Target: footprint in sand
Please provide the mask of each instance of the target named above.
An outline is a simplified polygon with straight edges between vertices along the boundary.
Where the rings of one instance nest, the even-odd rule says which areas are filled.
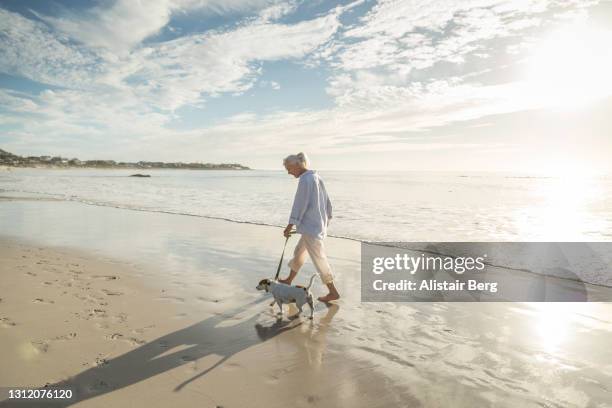
[[[130,337],[123,340],[130,342],[129,343],[134,346],[138,346],[146,344],[147,342],[144,340],[133,337]]]
[[[96,380],[93,384],[89,385],[88,388],[91,392],[94,392],[102,390],[109,388],[109,384],[103,380]]]
[[[45,353],[47,352],[49,348],[49,344],[48,341],[42,340],[38,341],[31,341],[31,344],[39,351]]]
[[[105,297],[101,295],[97,295],[94,293],[90,294],[80,295],[79,296],[75,295],[76,296],[80,299],[87,299],[90,301],[95,303],[96,302],[102,301],[106,299]],[[90,288],[80,288],[83,290],[87,290]]]
[[[112,280],[117,280],[118,278],[118,276],[110,275],[93,275],[92,278],[97,279],[101,279],[109,281]]]
[[[171,296],[167,295],[169,296],[164,296],[158,297],[158,300],[169,300],[178,302],[183,303],[185,302],[185,299],[177,296]]]
[[[82,301],[86,301],[91,303],[92,301],[86,296],[82,295],[78,293],[74,293],[73,296]]]
[[[279,383],[280,379],[278,376],[274,375],[269,375],[268,377],[267,375],[265,382],[271,385],[275,385]]]
[[[244,367],[240,364],[236,363],[227,363],[222,366],[222,370],[225,371],[232,371],[243,368]]]
[[[142,334],[146,331],[155,327],[155,325],[149,325],[142,328],[133,329],[132,332],[138,334]]]
[[[313,395],[305,395],[304,398],[308,404],[316,404],[319,402],[320,398],[320,397]]]
[[[97,357],[94,363],[92,364],[95,366],[100,366],[108,364],[108,360],[105,358],[101,357]]]
[[[103,309],[95,308],[89,312],[88,316],[93,317],[99,318],[103,318],[107,317],[106,311]]]
[[[25,272],[25,274],[32,276],[37,276],[37,274],[33,272],[29,271]]]
[[[3,317],[1,318],[0,319],[0,327],[5,328],[10,328],[16,326],[16,323],[9,318],[7,317]]]
[[[127,314],[123,313],[119,313],[111,318],[114,323],[123,323],[127,320],[128,316]]]
[[[35,299],[31,301],[34,303],[53,304],[56,303],[52,300],[49,300],[41,298],[35,298]]]
[[[113,340],[122,340],[127,342],[134,346],[146,344],[146,341],[135,337],[127,337],[120,333],[114,333],[106,338]]]
[[[106,289],[102,289],[101,291],[108,296],[119,296],[123,295],[123,293],[118,291],[114,291]]]
[[[71,340],[77,337],[77,333],[73,332],[67,334],[54,337],[52,340],[57,341],[62,341]]]
[[[196,299],[203,302],[207,302],[218,303],[219,301],[219,299],[205,298],[207,297],[198,296]]]

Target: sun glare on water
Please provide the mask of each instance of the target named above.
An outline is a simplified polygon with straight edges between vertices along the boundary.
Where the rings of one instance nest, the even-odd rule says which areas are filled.
[[[531,98],[544,106],[560,108],[578,108],[612,94],[612,31],[588,26],[584,24],[570,26],[558,31],[552,32],[535,45],[527,62],[527,88]]]

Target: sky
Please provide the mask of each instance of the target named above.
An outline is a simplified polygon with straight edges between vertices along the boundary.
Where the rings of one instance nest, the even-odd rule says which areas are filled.
[[[314,169],[365,170],[517,171],[532,173],[587,173],[612,171],[612,1],[581,0],[382,0],[378,1],[186,0],[132,0],[72,1],[0,0],[0,148],[21,155],[57,155],[70,158],[132,161],[237,162],[254,168],[282,169],[282,157],[302,150],[310,156]]]

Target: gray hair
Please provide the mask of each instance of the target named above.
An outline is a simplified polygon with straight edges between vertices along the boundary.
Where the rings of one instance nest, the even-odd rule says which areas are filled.
[[[301,166],[302,168],[307,169],[309,165],[309,160],[305,153],[301,152],[298,152],[300,153],[290,155],[286,157],[283,161],[283,165],[290,164],[297,164]]]

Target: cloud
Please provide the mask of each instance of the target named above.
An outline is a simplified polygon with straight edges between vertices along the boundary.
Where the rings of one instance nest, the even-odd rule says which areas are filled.
[[[35,13],[41,20],[46,22],[64,34],[90,47],[109,49],[115,54],[124,54],[147,38],[157,33],[168,24],[173,13],[185,13],[197,10],[213,13],[222,14],[247,10],[255,10],[275,2],[268,0],[122,0],[117,0],[108,8],[106,2],[90,8],[82,12],[77,13],[66,10],[59,16],[52,16]],[[266,9],[270,19],[283,13],[287,5],[280,4]]]
[[[116,1],[109,8],[95,7],[79,14],[67,13],[53,17],[39,15],[42,22],[0,9],[0,72],[62,87],[35,95],[0,91],[1,123],[16,123],[12,118],[30,115],[37,120],[22,121],[22,127],[8,132],[14,146],[82,146],[92,152],[92,146],[118,151],[119,159],[199,160],[202,152],[232,160],[232,155],[250,157],[256,145],[256,154],[280,154],[303,148],[313,153],[450,149],[462,142],[427,140],[427,133],[442,126],[509,112],[542,108],[547,101],[526,97],[528,85],[517,77],[496,78],[501,54],[507,58],[506,49],[520,60],[540,31],[555,18],[585,18],[585,13],[571,13],[585,5],[562,1],[509,1],[489,0],[393,2],[382,0],[349,26],[342,26],[346,12],[361,1],[298,20],[296,2],[167,0],[154,2]],[[182,107],[198,108],[215,105],[215,98],[228,94],[238,96],[258,85],[280,91],[276,95],[289,91],[291,84],[268,76],[262,81],[262,63],[271,61],[292,61],[327,75],[325,91],[333,103],[333,108],[278,111],[260,116],[249,110],[206,127],[186,131],[171,128]],[[166,41],[145,41],[167,25],[174,15],[195,10],[218,14],[249,10],[253,13],[229,27],[194,32]],[[284,24],[282,17],[289,15],[300,22]]]
[[[192,35],[142,48],[133,53],[131,62],[124,66],[132,68],[122,73],[127,80],[136,83],[132,87],[138,96],[146,99],[163,109],[173,110],[187,103],[198,101],[202,95],[215,95],[223,93],[240,93],[251,88],[259,72],[257,64],[263,61],[302,59],[330,39],[338,28],[339,24],[336,14],[330,14],[318,18],[290,25],[261,22],[249,23],[229,31]]]
[[[293,1],[289,1],[291,2],[280,3],[264,8],[259,14],[259,18],[264,22],[268,22],[272,21],[277,20],[282,17],[295,11],[297,7],[297,2]]]
[[[327,90],[338,106],[359,111],[407,107],[428,111],[438,109],[442,112],[447,112],[446,116],[440,116],[442,124],[462,115],[450,115],[447,110],[447,99],[437,97],[436,84],[447,84],[452,92],[453,103],[457,95],[464,95],[466,105],[472,99],[463,89],[468,88],[477,94],[484,94],[495,88],[500,92],[513,90],[514,86],[485,87],[479,92],[478,74],[486,67],[490,78],[494,76],[493,69],[501,69],[503,65],[493,65],[500,50],[515,54],[529,50],[534,36],[557,20],[561,10],[565,19],[573,15],[583,18],[585,13],[569,14],[570,11],[581,10],[596,3],[592,1],[580,2],[569,0],[554,1],[534,0],[503,1],[497,0],[452,0],[432,2],[424,0],[408,1],[381,0],[356,23],[344,29],[323,57],[334,68]],[[504,101],[515,96],[499,94],[498,98],[502,106],[515,106]],[[461,88],[462,83],[470,85]]]
[[[46,140],[78,140],[82,143],[99,143],[103,140],[124,145],[124,140],[130,139],[138,143],[151,137],[174,139],[180,133],[165,127],[176,117],[174,111],[184,105],[198,106],[206,99],[225,93],[241,93],[253,86],[261,72],[260,65],[262,61],[301,60],[330,39],[340,26],[336,12],[294,24],[280,24],[269,21],[281,12],[268,12],[268,18],[248,19],[230,30],[218,30],[188,35],[169,41],[135,46],[127,53],[115,53],[92,44],[87,45],[71,41],[61,32],[53,31],[44,23],[26,18],[19,14],[0,9],[1,72],[62,87],[35,95],[1,93],[0,98],[6,111],[35,116],[37,121],[24,121],[22,130],[11,133],[13,140],[22,143]],[[273,89],[279,89],[281,85],[272,80],[267,83]],[[33,135],[45,133],[45,137],[33,139]],[[130,43],[145,34],[138,34]]]
[[[13,13],[0,8],[0,72],[23,77],[36,81],[53,85],[78,87],[89,83],[100,73],[102,61],[98,55],[84,47],[71,44],[66,38],[56,35],[43,24],[26,18],[17,13]]]
[[[115,54],[71,42],[61,35],[48,29],[45,24],[28,19],[18,14],[0,9],[1,56],[0,71],[13,75],[22,76],[35,81],[91,92],[114,95],[119,91],[138,102],[165,110],[174,110],[187,103],[197,103],[206,95],[217,95],[221,93],[240,93],[251,87],[259,73],[258,62],[302,58],[330,39],[340,25],[335,13],[290,25],[270,23],[266,20],[251,20],[233,29],[224,31],[212,31],[184,36],[174,40],[136,47],[126,54]],[[129,38],[115,38],[124,31],[120,21],[111,25],[118,28],[114,34],[101,35],[105,42],[128,44],[142,40],[149,30],[133,30]],[[110,17],[125,7],[131,9],[123,17],[127,23],[138,10],[140,2],[130,2],[129,7],[119,1],[110,9],[105,11],[99,24],[111,26]],[[77,31],[86,26],[89,20],[80,20]],[[158,22],[148,27],[158,26],[166,20],[150,18]],[[91,32],[98,37],[101,29],[92,28]],[[169,7],[166,1],[160,9]],[[89,11],[95,14],[102,11]]]
[[[139,1],[118,0],[109,8],[98,6],[89,9],[81,14],[67,12],[60,17],[46,16],[36,12],[37,17],[48,23],[58,30],[76,40],[90,47],[100,47],[110,49],[120,53],[125,52],[151,35],[156,33],[169,22],[172,2],[168,0],[155,0],[143,2]]]
[[[29,95],[19,92],[0,88],[0,107],[6,111],[14,113],[29,113],[36,109],[36,103],[31,99]]]
[[[525,13],[533,10],[537,5],[540,9],[547,2],[539,1],[524,1],[516,7],[505,7],[504,3],[497,0],[463,0],[459,1],[418,1],[408,2],[382,1],[363,17],[359,24],[345,31],[344,36],[345,41],[337,44],[337,56],[332,61],[337,68],[347,71],[365,69],[384,68],[388,74],[406,78],[412,69],[420,70],[432,67],[437,63],[444,62],[459,64],[464,62],[467,54],[484,51],[488,41],[501,37],[508,37],[519,31],[539,25],[541,21]]]

